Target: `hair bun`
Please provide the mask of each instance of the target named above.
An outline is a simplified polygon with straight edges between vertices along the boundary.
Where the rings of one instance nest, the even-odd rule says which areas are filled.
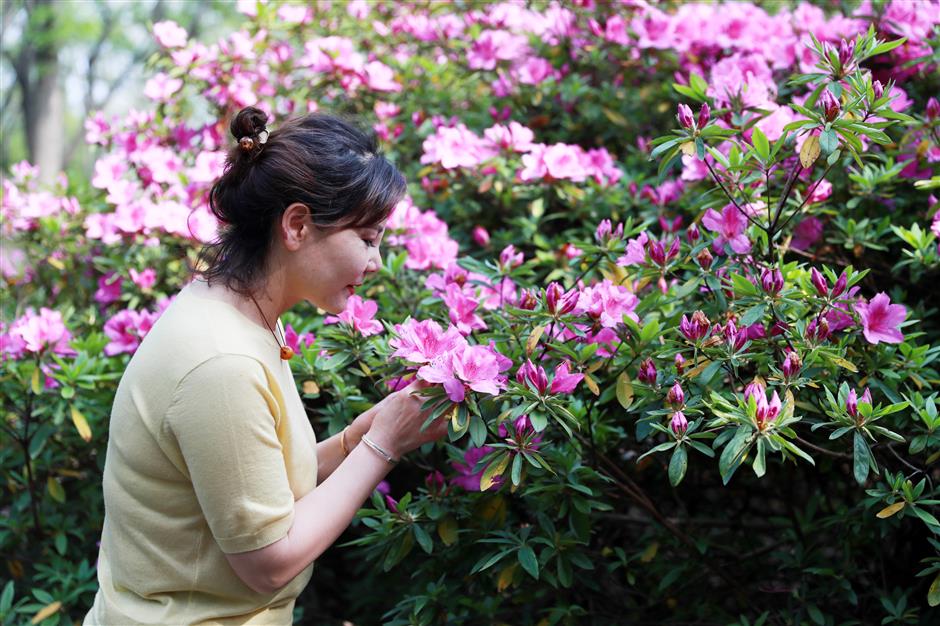
[[[230,131],[242,150],[249,152],[262,144],[267,137],[266,125],[268,118],[264,112],[255,107],[245,107],[231,120]]]

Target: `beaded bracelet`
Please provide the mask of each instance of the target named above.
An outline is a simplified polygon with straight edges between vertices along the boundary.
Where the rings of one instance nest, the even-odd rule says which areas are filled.
[[[361,441],[374,451],[388,463],[392,465],[396,464],[398,460],[393,458],[390,454],[374,442],[370,440],[367,436],[363,435]]]

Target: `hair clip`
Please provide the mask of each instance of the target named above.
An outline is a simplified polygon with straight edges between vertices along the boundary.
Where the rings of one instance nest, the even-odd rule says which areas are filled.
[[[266,130],[261,130],[257,135],[259,143],[263,146],[267,141],[269,136],[269,132]]]

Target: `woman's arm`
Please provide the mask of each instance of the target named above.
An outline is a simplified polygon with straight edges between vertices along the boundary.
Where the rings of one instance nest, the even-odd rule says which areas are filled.
[[[343,451],[341,443],[342,431],[318,443],[316,448],[318,472],[317,479],[318,485],[324,482],[345,459],[346,455]],[[375,407],[358,416],[347,428],[345,438],[346,450],[351,452],[359,443],[363,434],[371,428]]]
[[[260,593],[273,593],[288,583],[324,552],[340,535],[353,518],[359,508],[390,470],[392,466],[366,445],[357,445],[320,486],[295,502],[293,524],[285,537],[261,549],[235,554],[226,554],[227,560],[241,580],[252,589]],[[397,458],[427,442],[442,438],[447,432],[447,420],[438,420],[426,430],[420,430],[426,415],[421,412],[422,399],[411,395],[418,387],[410,387],[390,395],[373,408],[373,419],[368,435],[371,440]]]

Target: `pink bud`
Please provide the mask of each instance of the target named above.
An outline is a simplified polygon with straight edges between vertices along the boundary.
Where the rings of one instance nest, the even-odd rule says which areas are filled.
[[[690,244],[694,245],[700,237],[700,232],[696,224],[693,223],[686,231],[686,237]]]
[[[824,276],[815,268],[811,268],[811,282],[821,296],[827,296],[829,292],[828,282]]]
[[[665,258],[666,254],[662,242],[650,239],[648,243],[647,248],[650,260],[655,264],[662,267],[665,263]]]
[[[700,129],[705,127],[708,122],[710,118],[710,111],[709,107],[707,103],[703,103],[701,107],[699,112],[697,124]]]
[[[857,396],[856,391],[853,389],[849,391],[846,400],[845,407],[849,415],[853,417],[857,417]]]
[[[682,374],[686,360],[681,353],[677,353],[675,357],[674,362],[675,367],[678,374]]]
[[[637,378],[643,382],[651,385],[656,382],[657,374],[657,370],[653,361],[649,357],[640,364]]]
[[[425,484],[429,492],[433,494],[439,494],[444,491],[446,483],[444,476],[440,471],[436,470],[427,475],[425,479]]]
[[[688,427],[688,421],[682,411],[676,411],[671,418],[670,426],[674,433],[678,435],[685,433]]]
[[[595,231],[595,237],[598,242],[603,243],[609,240],[612,232],[612,225],[610,220],[605,218],[598,225]]]
[[[940,105],[936,97],[931,97],[928,101],[926,108],[926,115],[928,120],[932,121],[940,117]]]
[[[553,281],[546,290],[546,296],[545,300],[548,311],[553,315],[558,316],[568,314],[576,307],[579,296],[578,290],[573,289],[566,292],[560,284]]]
[[[841,106],[838,99],[834,97],[832,93],[828,89],[824,89],[819,99],[819,106],[824,111],[826,120],[830,122],[834,121],[838,116],[841,109]]]
[[[677,119],[681,126],[688,128],[692,128],[694,121],[693,115],[690,107],[685,104],[679,104],[678,107]]]
[[[782,366],[782,372],[787,379],[791,379],[798,375],[802,364],[799,355],[795,352],[792,351],[787,354]]]
[[[696,259],[702,269],[707,270],[709,269],[713,261],[713,256],[707,248],[703,248],[696,257]]]
[[[852,63],[855,47],[855,42],[842,39],[840,43],[839,52],[838,56],[840,65],[844,71]]]
[[[534,290],[522,289],[516,307],[527,310],[534,310],[538,303],[537,297],[533,292]]]
[[[844,271],[839,277],[832,290],[832,296],[833,298],[837,297],[842,294],[845,290],[847,285],[847,272]]]
[[[762,271],[761,280],[762,286],[765,292],[771,295],[776,295],[783,288],[784,280],[781,271],[776,268],[772,270],[767,268]]]
[[[883,96],[884,88],[879,80],[874,80],[872,83],[872,88],[875,100],[879,99]]]
[[[666,403],[673,406],[680,407],[684,404],[684,392],[678,380],[670,389],[666,398]]]
[[[490,240],[490,236],[487,230],[481,226],[478,225],[473,228],[472,233],[473,240],[481,247],[488,247]]]
[[[675,258],[678,254],[680,246],[679,238],[674,238],[671,244],[669,249],[666,254],[666,259],[671,260]]]

